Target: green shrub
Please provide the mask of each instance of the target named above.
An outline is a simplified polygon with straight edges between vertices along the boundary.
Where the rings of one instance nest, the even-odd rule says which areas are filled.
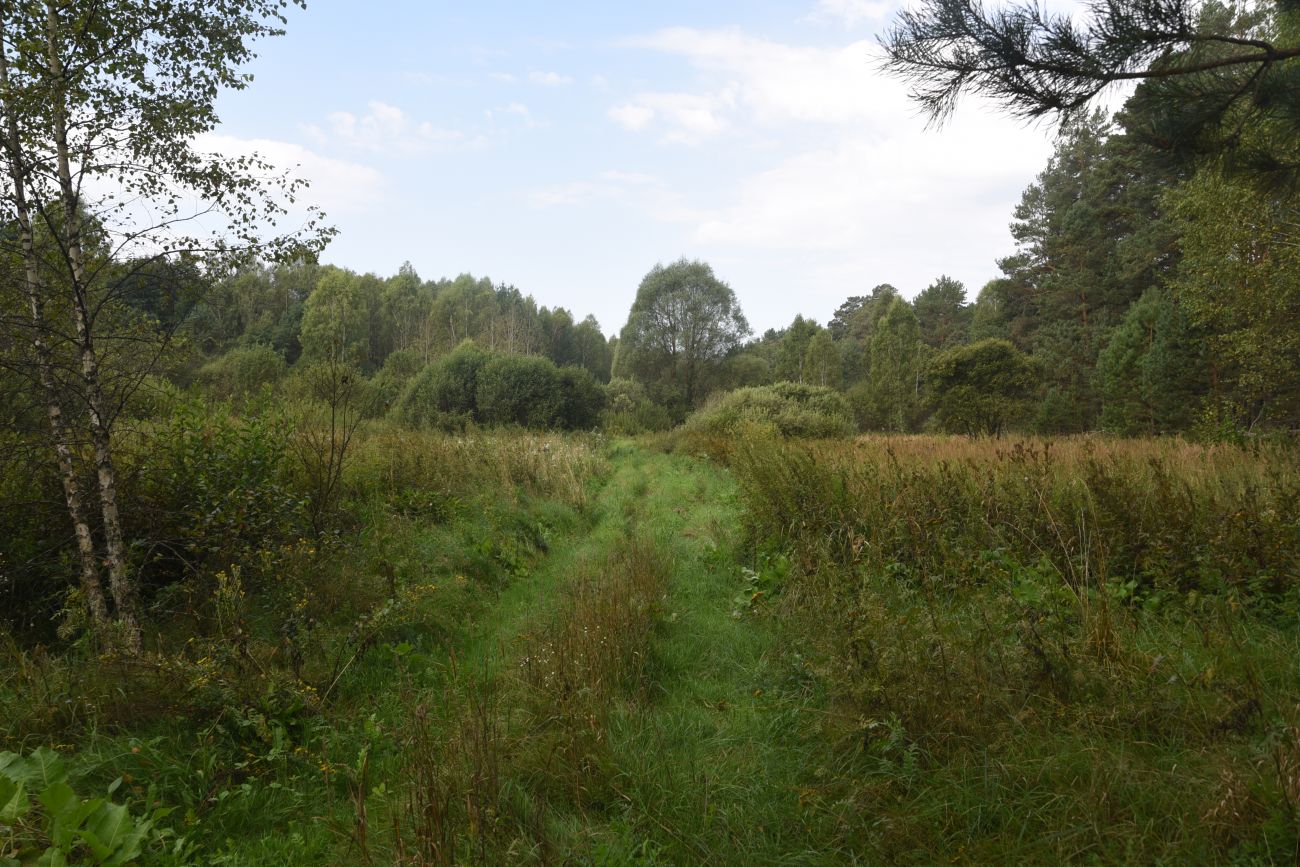
[[[592,430],[600,424],[601,414],[606,402],[605,390],[585,368],[573,366],[559,368],[558,375],[562,398],[562,404],[560,422],[562,427],[569,430]]]
[[[672,426],[672,420],[667,409],[651,400],[642,385],[634,380],[617,378],[612,380],[606,388],[606,404],[601,416],[601,426],[606,432],[616,435],[635,435],[663,431]]]
[[[498,425],[514,424],[529,428],[549,428],[559,426],[565,402],[558,372],[554,364],[543,358],[528,356],[495,356],[485,364],[479,374],[476,393],[478,419],[485,424]]]
[[[198,372],[197,381],[210,395],[219,400],[225,400],[245,397],[268,385],[273,385],[282,379],[286,370],[284,358],[275,350],[268,346],[255,345],[236,348],[204,365]]]
[[[477,391],[479,372],[492,356],[467,341],[450,354],[426,367],[412,379],[392,411],[398,420],[412,427],[458,428],[474,420],[477,403]]]
[[[771,428],[784,437],[799,438],[827,438],[851,435],[855,430],[851,410],[843,395],[831,388],[788,382],[773,385],[743,388],[723,395],[690,417],[685,426],[687,432],[723,436],[733,434],[743,425],[758,425]]]
[[[144,441],[147,458],[126,494],[137,505],[129,514],[140,523],[129,532],[145,560],[141,565],[152,584],[167,583],[200,568],[222,568],[234,562],[257,561],[258,553],[296,535],[303,525],[303,501],[288,481],[288,426],[282,417],[266,414],[231,415],[227,407],[191,403],[179,405],[169,422]]]
[[[552,361],[541,357],[495,354],[484,351],[467,342],[451,354],[424,368],[411,380],[391,411],[396,420],[410,427],[458,430],[470,423],[486,425],[515,425],[535,429],[590,429],[597,425],[605,400],[604,388],[584,369],[576,367],[557,368]],[[387,386],[388,366],[374,382],[381,393]]]
[[[0,503],[6,504],[0,510],[0,633],[10,630],[22,636],[48,638],[53,616],[61,606],[63,595],[72,583],[75,573],[70,564],[60,561],[57,549],[53,550],[49,540],[60,535],[71,535],[71,524],[52,461],[33,459],[39,445],[11,430],[0,429]]]
[[[371,409],[373,416],[380,416],[390,411],[401,398],[409,384],[425,366],[421,354],[413,350],[405,349],[391,353],[385,360],[383,368],[377,373],[371,381],[374,400]]]
[[[133,814],[129,807],[101,797],[83,799],[69,784],[68,768],[61,756],[45,747],[26,755],[0,751],[0,826],[5,826],[7,841],[0,837],[0,858],[6,864],[47,864],[90,863],[102,865],[122,865],[136,862],[148,850],[162,851],[172,833],[158,828],[158,822],[172,810],[158,807],[148,818]],[[110,797],[121,787],[120,779],[107,788]]]

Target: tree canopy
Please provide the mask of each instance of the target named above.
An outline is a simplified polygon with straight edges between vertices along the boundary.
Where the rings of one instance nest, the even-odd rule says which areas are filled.
[[[641,282],[627,322],[620,334],[615,376],[631,376],[644,384],[656,398],[681,414],[699,404],[707,394],[724,358],[751,332],[732,288],[716,277],[707,263],[682,259],[667,266],[657,264]]]

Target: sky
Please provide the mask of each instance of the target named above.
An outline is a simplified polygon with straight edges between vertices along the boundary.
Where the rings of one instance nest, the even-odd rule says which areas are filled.
[[[258,153],[312,182],[305,197],[322,208],[339,233],[322,257],[325,262],[387,276],[408,260],[425,280],[467,273],[514,285],[544,305],[596,316],[606,334],[618,333],[647,270],[683,257],[705,260],[733,290],[756,333],[787,325],[797,313],[825,323],[843,300],[889,282],[910,298],[942,274],[963,280],[972,299],[1014,247],[1008,229],[1013,207],[1050,155],[1052,129],[1018,122],[971,98],[942,129],[929,128],[901,83],[880,73],[877,37],[899,9],[893,0],[745,0],[626,2],[309,0],[307,9],[290,12],[286,35],[260,43],[250,88],[220,97],[221,125],[208,141],[215,150]]]

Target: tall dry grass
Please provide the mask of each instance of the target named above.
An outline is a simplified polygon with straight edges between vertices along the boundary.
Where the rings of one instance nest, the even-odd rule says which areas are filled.
[[[1268,863],[1300,846],[1293,778],[1293,736],[1300,709],[1300,472],[1293,452],[1159,441],[999,439],[917,436],[799,444],[760,438],[730,444],[726,452],[746,497],[751,545],[787,555],[793,565],[775,603],[809,674],[828,692],[832,708],[823,725],[855,772],[826,778],[823,797],[854,803],[882,824],[881,852],[908,861],[960,847],[971,860],[1251,860]]]
[[[581,509],[589,502],[591,480],[607,472],[607,464],[599,437],[570,434],[558,434],[489,430],[458,435],[410,429],[386,423],[374,423],[363,430],[351,459],[346,481],[353,491],[429,490],[471,493],[487,488],[505,491],[519,491],[539,497],[552,498]]]

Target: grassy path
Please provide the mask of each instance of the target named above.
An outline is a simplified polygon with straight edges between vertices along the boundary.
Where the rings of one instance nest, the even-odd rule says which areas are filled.
[[[611,448],[612,469],[584,528],[557,540],[533,573],[508,585],[474,625],[457,651],[459,678],[441,664],[425,671],[425,703],[440,708],[420,759],[398,756],[377,775],[398,785],[414,782],[454,794],[436,809],[446,830],[440,851],[460,862],[630,864],[796,864],[853,863],[841,845],[845,829],[811,794],[810,784],[831,760],[809,724],[815,705],[766,617],[736,610],[746,587],[738,550],[741,520],[737,489],[726,471],[705,462],[620,444]],[[421,841],[403,840],[408,852]]]
[[[808,792],[804,785],[827,757],[807,726],[812,698],[805,695],[766,618],[735,614],[745,586],[738,562],[740,511],[734,482],[719,468],[679,456],[635,454],[626,459],[644,472],[648,484],[638,505],[660,544],[671,553],[673,572],[663,629],[656,643],[653,700],[645,707],[631,708],[612,726],[618,788],[624,800],[622,815],[602,832],[618,842],[611,854],[644,857],[653,863],[784,864],[843,863],[851,858],[835,849],[838,832],[824,812],[810,810],[800,801]]]
[[[842,834],[828,810],[808,809],[806,784],[828,758],[807,727],[810,703],[765,618],[735,613],[745,585],[738,561],[740,514],[736,488],[727,473],[701,461],[617,446],[613,474],[600,497],[597,520],[590,533],[567,549],[557,550],[533,580],[506,595],[470,651],[486,661],[496,652],[502,672],[517,664],[519,636],[539,631],[539,624],[579,620],[585,615],[565,597],[565,586],[582,580],[577,564],[605,556],[635,537],[647,539],[667,566],[666,596],[660,600],[639,688],[610,697],[600,715],[600,759],[583,770],[579,789],[601,796],[557,797],[556,777],[573,770],[540,763],[535,750],[507,746],[516,780],[544,816],[527,824],[543,828],[547,842],[531,851],[540,860],[619,864],[633,863],[790,864],[841,863],[853,860],[835,847]],[[586,761],[567,739],[560,762]],[[506,696],[497,712],[510,715],[518,698]],[[537,739],[535,724],[519,736]]]

